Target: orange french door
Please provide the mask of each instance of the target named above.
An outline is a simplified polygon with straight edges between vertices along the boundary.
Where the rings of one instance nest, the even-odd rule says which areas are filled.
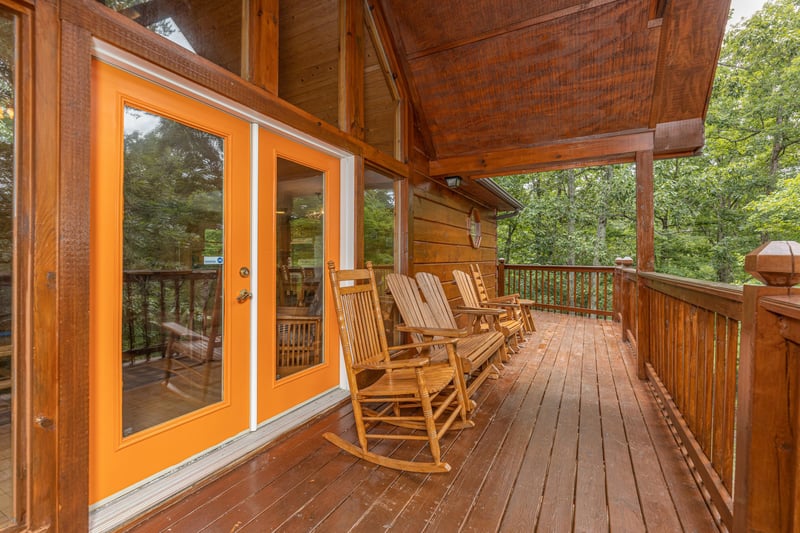
[[[327,279],[327,261],[339,262],[339,159],[261,129],[259,133],[258,294],[258,396],[257,419],[262,422],[337,386],[339,382],[339,356],[336,320]]]
[[[91,231],[90,502],[96,502],[248,429],[249,416],[250,336],[250,124],[207,105],[110,66],[96,61],[92,71],[92,226]]]

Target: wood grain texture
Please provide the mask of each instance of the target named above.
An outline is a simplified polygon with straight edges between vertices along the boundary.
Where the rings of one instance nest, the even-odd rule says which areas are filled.
[[[342,530],[369,532],[381,529],[404,532],[455,530],[482,532],[546,530],[557,522],[582,531],[606,530],[604,516],[610,517],[612,527],[652,531],[716,531],[715,525],[647,385],[635,377],[635,363],[619,338],[619,328],[609,322],[536,312],[538,330],[497,379],[488,381],[476,391],[475,427],[443,438],[443,457],[455,468],[449,474],[429,476],[380,468],[351,458],[323,441],[321,434],[332,429],[355,439],[354,427],[346,406],[296,432],[239,467],[133,527],[128,531],[197,530],[210,526],[214,530],[277,531]],[[386,443],[383,450],[405,460],[426,452],[419,443]]]

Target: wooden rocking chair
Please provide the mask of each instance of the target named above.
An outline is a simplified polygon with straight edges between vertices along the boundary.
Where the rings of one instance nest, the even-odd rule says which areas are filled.
[[[167,337],[165,353],[166,363],[164,385],[183,396],[192,397],[191,390],[199,390],[201,398],[205,399],[212,390],[212,369],[221,366],[222,354],[222,340],[220,336],[222,283],[222,269],[220,269],[214,282],[214,288],[209,297],[212,307],[209,322],[204,318],[199,332],[176,322],[165,322],[161,325]],[[182,378],[188,386],[181,388],[173,383],[176,378]]]
[[[388,348],[386,339],[374,273],[369,262],[366,269],[337,271],[332,261],[328,264],[352,404],[359,444],[355,445],[332,433],[324,433],[325,438],[348,453],[376,464],[404,471],[421,472],[448,472],[451,466],[441,460],[440,438],[447,430],[473,427],[474,423],[466,418],[466,401],[462,389],[456,386],[456,378],[461,371],[454,347],[455,340],[439,341],[436,345],[445,345],[447,360],[442,364],[432,364],[425,354],[435,343],[418,343]],[[376,454],[368,449],[369,440],[376,439],[424,440],[428,442],[433,461],[429,462],[402,460]],[[419,350],[420,356],[409,359],[391,359],[391,352]],[[377,377],[368,385],[361,384],[360,374],[369,372],[378,373]],[[381,423],[399,428],[396,432],[369,432]],[[420,431],[406,432],[407,428]]]
[[[504,336],[500,331],[477,332],[472,328],[459,328],[445,297],[438,279],[430,274],[420,275],[424,283],[436,286],[430,289],[431,297],[423,301],[417,282],[412,278],[401,274],[391,273],[387,275],[387,283],[404,322],[397,330],[410,332],[417,341],[434,342],[443,339],[457,339],[455,347],[464,373],[459,376],[459,386],[463,387],[467,398],[471,397],[480,385],[489,377],[499,375],[498,367],[506,356]],[[481,310],[472,316],[476,319],[487,314],[491,318],[499,312],[491,310]],[[433,360],[441,359],[444,354],[435,350],[430,353]],[[468,410],[474,409],[474,402],[469,401]],[[468,386],[466,383],[465,374],[471,378]]]
[[[466,309],[471,309],[492,307],[505,309],[505,312],[498,317],[500,327],[505,335],[511,349],[516,352],[520,343],[524,342],[523,329],[523,322],[519,316],[519,305],[511,303],[503,303],[483,304],[478,297],[471,278],[468,274],[462,271],[454,270],[453,275],[464,303]]]
[[[518,293],[502,296],[490,297],[482,276],[483,275],[478,264],[470,264],[470,271],[479,299],[483,304],[502,303],[511,303],[519,305],[520,312],[525,332],[529,334],[536,331],[535,324],[532,313],[532,307],[535,303],[533,300],[521,298]]]

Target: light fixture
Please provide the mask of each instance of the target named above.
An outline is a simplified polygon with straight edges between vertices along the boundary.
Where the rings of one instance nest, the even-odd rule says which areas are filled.
[[[449,188],[457,188],[461,185],[462,181],[462,180],[461,176],[448,176],[444,178],[444,179],[446,183]]]

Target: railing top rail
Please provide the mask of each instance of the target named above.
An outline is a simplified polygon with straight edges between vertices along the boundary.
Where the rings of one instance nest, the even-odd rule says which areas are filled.
[[[640,280],[644,280],[647,286],[651,289],[696,306],[731,318],[735,320],[741,320],[743,308],[743,287],[720,283],[697,280],[670,275],[647,272],[639,272]]]
[[[123,271],[124,278],[139,277],[164,278],[172,279],[171,278],[214,278],[218,275],[218,269],[198,269],[194,270],[127,270]]]
[[[647,280],[658,281],[662,283],[679,287],[697,292],[713,295],[738,302],[743,302],[743,287],[739,285],[735,285],[723,283],[700,280],[665,274],[650,272],[638,272],[639,276]]]
[[[615,270],[615,266],[603,266],[581,265],[531,265],[509,264],[505,264],[504,267],[507,270],[541,270],[564,271],[579,271],[606,272],[611,273]]]
[[[794,296],[775,296],[765,297],[760,300],[764,308],[778,315],[800,320],[800,295],[796,295]]]

